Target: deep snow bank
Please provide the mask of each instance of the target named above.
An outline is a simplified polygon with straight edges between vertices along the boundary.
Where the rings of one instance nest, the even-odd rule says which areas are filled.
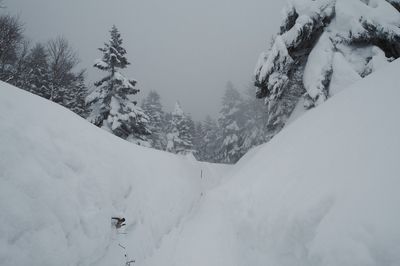
[[[203,200],[198,212],[177,231],[165,238],[159,250],[144,265],[198,266],[267,265],[330,265],[352,266],[359,265],[400,265],[400,126],[399,122],[400,106],[400,92],[398,78],[400,71],[400,61],[396,61],[379,72],[375,73],[340,93],[319,107],[312,110],[283,130],[269,143],[245,156],[232,171],[236,175],[222,186],[208,193]]]
[[[4,83],[0,83],[0,265],[125,265],[124,252],[117,244],[127,246],[129,255],[136,258],[138,263],[153,252],[165,234],[173,229],[194,206],[203,191],[217,184],[222,166],[200,163],[190,159],[133,145],[93,126],[64,108]],[[127,219],[125,240],[113,232],[110,225],[110,218],[114,215],[124,215]],[[204,178],[200,179],[200,169],[204,172]]]

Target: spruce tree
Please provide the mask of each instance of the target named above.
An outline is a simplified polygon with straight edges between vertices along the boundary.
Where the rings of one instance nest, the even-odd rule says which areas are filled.
[[[210,162],[217,162],[217,156],[218,144],[217,140],[219,139],[219,130],[217,122],[208,115],[207,115],[205,119],[202,124],[202,133],[203,133],[201,141],[201,148],[202,160]]]
[[[117,27],[113,26],[110,32],[111,36],[110,41],[105,43],[103,48],[99,48],[103,55],[101,59],[96,60],[94,67],[107,73],[106,77],[95,83],[96,90],[90,94],[87,100],[91,108],[91,112],[88,119],[97,126],[107,130],[120,137],[139,144],[146,144],[147,138],[151,133],[147,125],[149,120],[141,108],[136,105],[136,101],[132,100],[133,96],[139,92],[135,87],[137,81],[128,79],[120,72],[130,64],[126,57],[126,51],[122,46],[123,41]]]
[[[254,94],[254,86],[249,86],[245,92],[245,99],[242,105],[241,109],[245,119],[242,135],[243,140],[241,145],[241,149],[243,153],[245,153],[252,148],[266,142],[271,138],[267,129],[268,115],[268,111],[267,107],[261,99],[257,99]]]
[[[50,99],[51,94],[50,87],[49,74],[49,70],[47,54],[45,46],[39,43],[32,48],[27,60],[28,72],[28,79],[29,85],[27,90],[46,99]]]
[[[146,98],[144,100],[142,104],[142,108],[146,114],[149,118],[149,128],[152,133],[149,139],[153,148],[161,150],[165,150],[166,144],[166,135],[163,130],[163,120],[165,115],[161,105],[160,98],[159,94],[155,91],[150,91]]]
[[[218,161],[225,163],[236,163],[240,158],[242,156],[241,145],[242,140],[241,136],[241,132],[244,122],[244,118],[241,109],[242,102],[243,100],[239,92],[235,89],[231,83],[228,83],[225,92],[222,102],[222,108],[220,112],[219,124],[221,131],[219,142],[220,147],[218,153]]]
[[[15,86],[25,90],[28,90],[30,84],[29,83],[29,69],[27,63],[27,59],[29,52],[29,43],[30,42],[25,39],[23,39],[17,50],[15,62],[9,67],[9,73],[10,75],[7,81],[9,83]]]
[[[183,111],[178,101],[173,112],[171,120],[170,130],[167,136],[167,151],[178,154],[187,154],[193,152],[193,124],[190,119]]]
[[[86,99],[88,91],[87,87],[85,83],[85,70],[81,70],[76,76],[74,81],[71,85],[69,93],[67,94],[65,100],[64,98],[65,105],[67,108],[84,118],[86,118],[88,114],[87,106],[86,103]]]
[[[205,133],[204,130],[202,122],[198,121],[200,122],[196,122],[194,127],[193,142],[194,150],[196,151],[195,154],[196,159],[200,161],[203,161],[205,156],[204,152],[204,148],[203,137]]]

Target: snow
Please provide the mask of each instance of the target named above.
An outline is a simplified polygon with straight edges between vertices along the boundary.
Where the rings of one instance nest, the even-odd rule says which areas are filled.
[[[361,79],[360,75],[355,71],[353,67],[349,64],[341,53],[337,52],[334,53],[332,66],[333,72],[329,89],[330,95],[332,96],[336,94],[342,90],[348,87]]]
[[[94,126],[67,110],[55,104],[4,83],[0,84],[0,265],[125,265],[123,250],[117,244],[127,245],[128,256],[134,257],[139,264],[148,256],[152,254],[166,234],[175,228],[197,203],[206,189],[218,184],[223,170],[228,167],[194,162],[188,158],[137,146],[116,137]],[[117,215],[127,218],[126,235],[118,235],[111,227],[111,217]],[[204,178],[199,178],[202,169]]]
[[[261,56],[259,60],[259,65],[261,61],[265,63],[262,66],[258,65],[256,71],[258,73],[258,77],[257,78],[259,82],[261,82],[265,79],[267,75],[271,74],[273,70],[275,64],[283,65],[288,62],[291,62],[292,60],[289,55],[287,49],[283,40],[281,36],[277,36],[273,45],[271,49],[268,54],[268,57],[265,61],[266,54],[264,52]],[[277,57],[278,58],[280,57],[282,61],[278,62],[276,62]]]
[[[136,90],[134,84],[137,82],[134,80],[129,80],[119,72],[117,71],[116,71],[113,78],[121,83],[121,85],[125,88],[129,88],[135,90]]]
[[[102,69],[106,69],[109,68],[109,65],[101,59],[96,59],[94,63],[94,66],[98,67]]]
[[[316,103],[320,103],[325,101],[327,94],[324,89],[327,75],[329,79],[332,71],[333,46],[329,38],[328,34],[324,33],[320,38],[316,45],[310,54],[304,71],[303,78],[303,83],[306,89],[309,96],[313,99],[318,99]]]
[[[97,128],[64,108],[4,83],[0,83],[0,242],[0,265],[125,265],[125,252],[138,266],[169,265],[173,266],[292,265],[344,266],[365,265],[400,265],[400,214],[399,210],[400,142],[398,74],[400,70],[400,61],[395,61],[336,94],[331,99],[308,112],[285,128],[268,143],[253,149],[233,167],[196,162],[192,156],[179,156],[134,145]],[[128,225],[118,233],[111,228],[111,216],[124,216]],[[336,53],[332,65],[341,67],[342,54]]]
[[[372,47],[372,52],[373,54],[371,59],[368,63],[366,69],[367,67],[368,72],[373,72],[384,67],[385,66],[389,63],[384,53],[380,48],[376,47]]]
[[[398,204],[400,200],[399,188],[400,126],[397,122],[400,109],[397,76],[400,69],[400,61],[396,61],[383,70],[373,74],[338,94],[322,105],[310,111],[292,123],[268,143],[251,151],[230,172],[233,176],[206,194],[196,212],[191,214],[183,224],[164,238],[159,248],[143,265],[199,266],[204,265],[319,265],[323,266],[344,265],[400,265],[400,214]],[[385,95],[384,100],[376,101],[377,89],[380,95]]]

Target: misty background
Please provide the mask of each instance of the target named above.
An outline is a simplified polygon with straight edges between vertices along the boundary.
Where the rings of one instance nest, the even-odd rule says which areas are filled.
[[[139,99],[145,97],[150,90],[155,90],[160,94],[165,110],[170,112],[176,100],[180,101],[182,107],[196,119],[202,119],[208,114],[216,116],[220,108],[220,102],[227,81],[232,81],[237,88],[247,87],[252,82],[252,74],[258,57],[261,51],[266,50],[272,35],[276,33],[281,20],[281,11],[286,1],[276,0],[249,0],[245,1],[211,0],[194,1],[182,0],[165,1],[161,0],[39,0],[4,0],[8,12],[18,14],[24,23],[25,33],[33,42],[40,41],[44,42],[56,36],[65,36],[77,51],[82,61],[79,67],[87,69],[89,81],[94,82],[102,73],[92,67],[94,60],[102,56],[98,49],[108,40],[110,27],[115,24],[121,32],[131,65],[125,72],[128,77],[138,79],[138,87],[141,91],[138,95]]]

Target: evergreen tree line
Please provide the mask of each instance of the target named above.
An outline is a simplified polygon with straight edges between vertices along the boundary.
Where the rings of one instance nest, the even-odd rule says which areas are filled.
[[[101,57],[95,61],[94,67],[104,73],[104,77],[95,84],[96,88],[87,98],[89,113],[88,120],[97,126],[133,143],[177,154],[187,154],[191,153],[199,160],[213,162],[234,163],[240,158],[251,148],[267,141],[269,137],[266,133],[266,108],[262,101],[256,99],[253,94],[254,89],[249,87],[244,96],[229,82],[222,100],[222,106],[218,120],[214,120],[208,115],[203,122],[194,122],[190,115],[185,113],[178,101],[172,113],[165,112],[162,107],[160,95],[155,91],[150,91],[139,107],[135,98],[139,91],[136,87],[136,81],[128,78],[121,72],[130,65],[126,56],[127,52],[123,47],[123,40],[117,28],[113,26],[110,32],[110,38],[99,51],[101,52]]]
[[[59,37],[44,43],[31,44],[24,35],[23,25],[17,16],[2,14],[0,18],[0,80],[4,81],[66,107],[99,127],[104,129],[117,136],[137,144],[178,154],[193,154],[198,160],[212,162],[234,163],[251,148],[268,140],[265,129],[266,111],[264,104],[253,97],[253,89],[249,89],[244,96],[229,83],[226,89],[219,118],[215,120],[208,115],[204,121],[194,122],[190,115],[184,112],[178,101],[172,113],[164,112],[159,94],[155,91],[150,92],[139,107],[135,98],[138,91],[135,80],[126,78],[122,71],[130,65],[126,56],[127,52],[123,47],[123,41],[117,28],[113,26],[110,32],[110,39],[100,48],[101,58],[95,61],[94,67],[104,73],[104,77],[94,84],[94,88],[89,95],[85,80],[85,70],[76,71],[79,59],[77,54],[65,38]]]
[[[24,35],[23,25],[17,16],[13,16],[8,14],[2,14],[0,17],[0,80],[7,82],[15,86],[57,103],[69,109],[83,117],[87,115],[85,100],[87,92],[87,87],[85,84],[85,70],[75,71],[76,66],[80,62],[78,56],[65,38],[58,37],[45,43],[37,43],[32,45]]]
[[[159,94],[155,91],[151,91],[143,101],[142,108],[149,118],[149,127],[152,133],[149,138],[149,146],[161,150],[167,151],[178,154],[184,154],[193,153],[197,160],[219,163],[236,163],[247,151],[256,146],[266,142],[272,137],[267,134],[267,108],[263,102],[254,98],[254,90],[251,86],[242,93],[237,90],[231,83],[228,83],[222,101],[222,105],[218,119],[214,119],[208,116],[202,121],[194,122],[190,115],[184,112],[178,101],[176,104],[173,112],[169,113],[163,111]]]

